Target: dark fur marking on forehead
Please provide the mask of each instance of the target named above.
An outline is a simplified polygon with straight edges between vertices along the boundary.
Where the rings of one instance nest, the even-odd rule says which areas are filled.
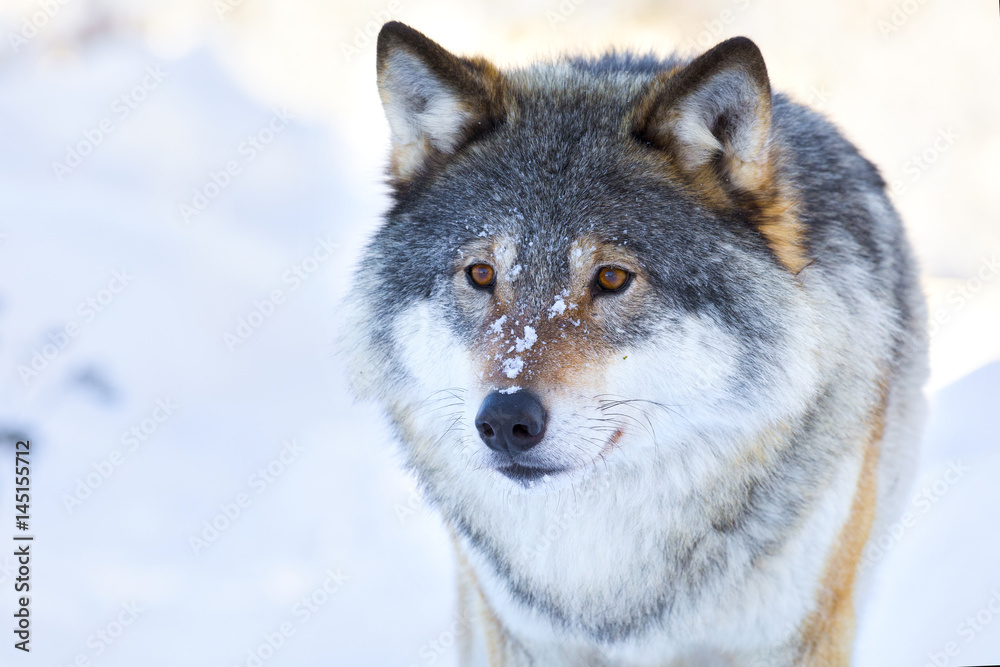
[[[629,52],[612,50],[613,51],[593,57],[577,56],[568,57],[567,61],[575,68],[588,73],[598,75],[614,74],[623,72],[643,74],[654,76],[690,61],[690,58],[683,58],[677,55],[673,55],[666,58],[653,53],[637,54]]]

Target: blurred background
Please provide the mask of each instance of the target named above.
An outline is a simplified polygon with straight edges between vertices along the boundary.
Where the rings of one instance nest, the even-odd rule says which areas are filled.
[[[856,665],[968,665],[1000,662],[1000,485],[1000,199],[997,195],[1000,17],[991,2],[929,0],[802,2],[787,0],[552,0],[485,3],[432,0],[2,0],[0,9],[0,615],[14,613],[14,441],[31,441],[32,653],[15,651],[10,633],[0,647],[0,663],[67,666],[454,665],[452,557],[441,525],[401,471],[384,420],[371,405],[353,405],[332,346],[338,300],[354,279],[351,267],[387,205],[383,171],[389,137],[375,87],[374,36],[387,19],[405,21],[455,52],[484,54],[510,66],[568,51],[593,53],[610,46],[694,54],[732,35],[750,35],[765,54],[773,86],[824,112],[883,170],[922,266],[932,317],[932,410],[910,521],[877,538],[867,562],[880,570],[859,627]]]

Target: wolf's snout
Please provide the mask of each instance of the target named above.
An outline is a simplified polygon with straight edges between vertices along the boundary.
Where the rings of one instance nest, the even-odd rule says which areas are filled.
[[[546,425],[546,412],[539,399],[524,390],[512,394],[492,393],[485,398],[475,419],[475,424],[481,438],[487,446],[499,453],[514,454],[526,451],[538,444],[543,438]]]

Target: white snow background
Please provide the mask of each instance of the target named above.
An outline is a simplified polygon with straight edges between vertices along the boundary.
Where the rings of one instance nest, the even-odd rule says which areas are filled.
[[[640,3],[588,4],[465,8],[455,3],[228,3],[219,16],[218,3],[70,2],[16,49],[9,40],[45,3],[12,1],[0,8],[0,370],[0,616],[0,665],[85,665],[141,667],[176,665],[454,665],[452,558],[443,529],[400,469],[384,420],[371,405],[353,404],[331,344],[340,297],[356,277],[351,268],[386,203],[381,171],[387,136],[374,85],[374,45],[355,39],[374,19],[402,18],[459,51],[479,50],[477,37],[491,34],[486,52],[523,55],[555,46],[651,33]],[[995,194],[994,154],[1000,145],[992,125],[999,94],[950,92],[912,113],[865,123],[877,110],[862,103],[874,91],[911,103],[922,74],[900,72],[890,86],[873,76],[856,82],[849,66],[822,61],[818,79],[802,76],[793,50],[811,38],[803,27],[771,68],[803,92],[832,81],[833,93],[813,96],[892,177],[912,179],[897,197],[924,265],[932,306],[945,314],[934,335],[931,414],[910,525],[884,538],[877,579],[860,625],[857,665],[966,665],[1000,663],[1000,600],[1000,345],[1000,282],[980,278],[999,248]],[[928,34],[947,34],[956,45],[989,33],[968,2],[905,16],[897,34],[878,31],[895,5],[855,3],[798,18],[788,2],[745,8],[743,2],[667,3],[658,10],[669,46],[710,32],[713,41],[742,32],[778,44],[776,12],[807,26],[833,12],[832,41],[852,30],[865,34],[865,57],[916,58]],[[13,441],[31,438],[32,652],[13,650],[14,560]],[[915,179],[906,170],[908,157],[931,146],[938,130],[954,123],[961,142]],[[112,128],[74,170],[60,179],[52,167],[107,118]],[[179,208],[213,180],[226,183],[200,214],[185,220]],[[114,101],[148,79],[149,67],[164,74],[124,116]],[[243,142],[266,131],[277,115],[293,116],[252,159]],[[235,346],[225,338],[255,311],[263,313],[249,337]],[[55,351],[36,376],[21,377],[35,355]],[[144,435],[133,451],[122,435],[135,428]],[[241,170],[227,179],[217,175],[233,160]],[[269,31],[284,21],[295,26],[277,38]],[[980,66],[996,73],[996,48]],[[157,404],[176,406],[160,424]]]

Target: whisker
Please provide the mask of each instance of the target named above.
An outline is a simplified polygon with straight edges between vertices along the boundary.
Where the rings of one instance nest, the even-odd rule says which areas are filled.
[[[666,412],[672,418],[679,418],[690,424],[690,420],[681,412],[675,408],[684,406],[678,405],[679,406],[668,405],[660,402],[647,399],[630,399],[611,394],[602,394],[594,399],[599,401],[598,409],[603,412],[616,407],[625,406],[631,406],[638,403],[635,408],[640,411],[647,420],[650,420],[650,425],[652,428],[652,422],[647,411],[639,406],[650,406]],[[600,396],[616,397],[616,400],[599,399]]]

